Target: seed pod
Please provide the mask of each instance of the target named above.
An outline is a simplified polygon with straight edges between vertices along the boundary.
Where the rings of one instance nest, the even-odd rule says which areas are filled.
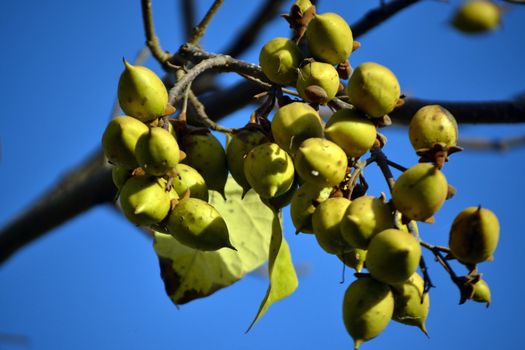
[[[370,62],[365,62],[360,65],[354,70],[347,87],[347,92],[350,102],[359,109],[367,114],[371,117],[377,118],[382,117],[391,112],[395,108],[400,96],[400,88],[399,83],[395,75],[386,67],[376,63]]]
[[[118,97],[121,108],[127,114],[144,122],[150,121],[164,115],[165,110],[168,103],[168,93],[162,81],[154,72],[147,68],[142,66],[135,66],[130,64],[124,59],[125,68],[120,77],[118,88]]]
[[[297,176],[289,190],[282,194],[278,196],[270,198],[261,198],[262,202],[274,209],[276,211],[290,204],[294,194],[299,186],[299,182]]]
[[[244,160],[251,149],[260,144],[268,142],[267,138],[261,131],[249,129],[242,129],[233,135],[226,148],[226,156],[229,170],[232,176],[235,180],[243,189],[244,193],[248,191],[251,187],[244,173]]]
[[[294,168],[292,160],[288,154],[275,143],[267,143],[254,147],[247,155],[244,162],[244,170],[246,178],[253,189],[263,198],[270,198],[278,196],[289,190],[294,180]]]
[[[484,33],[495,29],[501,24],[501,15],[502,11],[498,5],[491,1],[483,0],[476,0],[472,1],[469,1],[460,7],[457,11],[452,21],[452,25],[461,32],[472,34]]]
[[[374,235],[388,228],[393,228],[394,218],[392,207],[382,199],[370,196],[361,196],[352,201],[345,213],[341,221],[340,231],[342,236],[350,246],[363,249],[367,249],[370,241]]]
[[[327,63],[317,62],[311,62],[302,67],[299,71],[296,87],[300,96],[307,101],[321,104],[325,104],[335,97],[338,91],[340,83],[339,76],[336,69],[331,65]],[[322,90],[322,93],[312,94],[312,89],[308,89],[314,85]]]
[[[328,140],[317,138],[310,138],[302,142],[295,155],[295,168],[300,177],[306,182],[310,182],[322,187],[338,185],[344,178],[346,173],[348,162],[345,152],[336,144]]]
[[[400,284],[392,286],[395,306],[394,309],[393,320],[404,324],[416,326],[419,328],[428,336],[425,324],[428,315],[430,302],[429,295],[428,293],[424,293],[424,281],[418,273],[414,273],[408,280]]]
[[[314,137],[323,137],[323,128],[320,117],[317,111],[308,104],[299,102],[294,102],[284,106],[279,109],[273,118],[271,124],[272,134],[276,143],[287,152],[293,156],[298,148],[304,140]]]
[[[211,251],[226,248],[235,249],[230,241],[228,229],[226,223],[219,213],[213,206],[202,200],[195,198],[185,198],[178,202],[167,218],[166,228],[171,235],[181,243],[191,248],[206,251]]]
[[[371,275],[378,280],[384,283],[391,284],[398,284],[407,280],[417,270],[421,256],[421,249],[418,240],[410,234],[396,229],[387,229],[376,234],[370,241],[367,252],[367,268]]]
[[[361,272],[364,266],[366,259],[367,251],[362,249],[354,248],[341,254],[337,255],[340,260],[347,266],[351,267],[357,272]]]
[[[410,121],[409,128],[409,136],[411,144],[416,151],[420,149],[427,148],[431,149],[437,144],[441,144],[445,147],[457,146],[458,128],[456,120],[450,112],[444,108],[438,105],[428,105],[419,109]]]
[[[392,200],[395,206],[407,219],[423,221],[433,216],[440,208],[446,199],[448,191],[448,185],[445,177],[437,167],[428,163],[420,163],[406,170],[396,181],[392,191]]]
[[[190,197],[200,199],[204,201],[208,201],[208,189],[205,181],[201,174],[200,174],[193,168],[185,164],[180,163],[175,166],[175,171],[177,175],[173,178],[172,185],[176,192],[181,198],[189,189],[190,193]]]
[[[394,300],[393,295],[389,286],[370,277],[361,277],[352,283],[345,292],[343,303],[343,321],[348,332],[354,340],[354,349],[358,349],[361,344],[379,335],[385,329],[392,317],[394,308]]]
[[[300,232],[307,233],[313,233],[312,216],[319,204],[328,199],[332,191],[332,187],[320,187],[311,183],[303,183],[294,194],[291,201],[290,214],[293,224],[296,229],[296,233]]]
[[[186,154],[186,158],[181,162],[190,166],[199,172],[205,180],[208,189],[218,191],[224,198],[224,187],[226,183],[228,175],[228,171],[225,151],[218,139],[210,133],[204,134],[191,134],[180,143],[181,147]]]
[[[154,127],[149,129],[149,132],[142,134],[137,143],[135,153],[136,158],[140,166],[144,169],[147,174],[155,176],[162,176],[175,168],[179,161],[179,157],[180,151],[176,140],[170,132],[160,127]]]
[[[303,58],[303,54],[297,45],[292,41],[286,38],[278,37],[271,40],[262,47],[259,57],[259,62],[264,73],[272,82],[285,85],[293,85],[297,79],[297,69]]]
[[[344,150],[348,157],[352,157],[357,158],[368,152],[375,142],[377,134],[375,125],[369,120],[359,115],[355,110],[347,109],[340,109],[331,116],[325,128],[325,132],[326,138],[332,141],[338,145]]]
[[[452,224],[449,239],[449,246],[454,257],[463,262],[474,264],[488,260],[491,260],[498,243],[499,237],[499,222],[497,217],[491,210],[479,207],[470,207],[465,209],[457,215]]]
[[[334,65],[346,61],[352,52],[353,42],[353,37],[352,32],[348,24],[342,17],[335,13],[325,13],[323,14],[318,14],[310,21],[306,33],[307,44],[310,51],[316,60],[328,63]]]
[[[135,156],[136,145],[139,138],[142,134],[148,131],[148,127],[143,123],[138,120],[128,116],[120,116],[115,118],[109,123],[104,132],[102,139],[102,143],[104,154],[112,164],[128,169],[133,169],[139,166]]]
[[[112,168],[112,178],[113,182],[116,187],[116,188],[120,190],[127,180],[132,176],[131,174],[131,170],[122,167],[116,166]]]
[[[121,190],[120,195],[120,203],[123,211],[128,220],[137,225],[150,225],[158,223],[167,216],[170,209],[172,194],[166,191],[166,181],[162,179],[148,176],[133,176],[126,181]]]
[[[481,279],[473,285],[474,291],[473,290],[472,300],[477,301],[475,302],[486,303],[487,308],[490,304],[491,302],[491,292],[489,287],[485,280]]]
[[[343,197],[335,197],[333,198],[329,198],[318,206],[315,210],[312,216],[312,225],[318,244],[327,252],[331,254],[340,254],[349,247],[347,243],[342,237],[340,229],[340,224],[346,210],[350,204],[350,200]]]

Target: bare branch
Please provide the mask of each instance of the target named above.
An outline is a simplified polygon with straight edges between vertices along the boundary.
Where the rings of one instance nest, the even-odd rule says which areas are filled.
[[[197,44],[205,33],[206,29],[214,15],[215,15],[219,8],[222,4],[224,0],[215,0],[211,7],[209,9],[204,17],[201,21],[193,30],[193,34],[188,42],[192,44]]]
[[[235,36],[234,41],[230,43],[226,50],[222,51],[229,55],[235,57],[239,56],[246,50],[253,45],[264,27],[280,13],[282,5],[287,1],[281,0],[266,0],[256,12],[256,13],[248,22],[247,26],[241,30],[239,34]]]
[[[156,36],[154,23],[153,19],[152,8],[151,0],[141,0],[142,8],[142,13],[145,33],[146,39],[146,43],[151,52],[156,59],[164,66],[166,62],[171,58],[171,54],[170,54],[162,49],[158,37]]]
[[[193,114],[195,119],[204,126],[209,128],[213,130],[225,133],[232,133],[233,130],[222,126],[210,119],[205,110],[204,106],[195,95],[190,89],[188,96],[190,102],[194,112]]]
[[[385,4],[382,4],[377,8],[369,12],[361,19],[357,22],[350,26],[352,29],[353,36],[356,38],[366,33],[370,30],[378,26],[402,10],[418,2],[420,0],[395,0]]]
[[[113,200],[116,192],[111,176],[111,169],[106,165],[104,156],[99,149],[89,160],[65,176],[49,191],[27,209],[0,230],[0,263],[5,262],[15,251],[43,235],[50,230],[62,224],[72,218],[99,204],[107,203]]]
[[[525,135],[520,135],[518,136],[500,139],[469,138],[463,138],[458,141],[459,146],[469,150],[484,151],[507,151],[511,149],[525,146]]]
[[[193,28],[195,24],[195,0],[180,0],[179,5],[180,3],[180,16],[185,39],[189,40],[193,33]]]
[[[191,44],[184,44],[179,51],[179,54],[186,59],[190,60],[193,62],[199,62],[180,79],[169,92],[169,103],[175,105],[183,95],[182,93],[188,84],[205,71],[212,69],[228,72],[234,72],[253,76],[262,80],[266,80],[266,79],[259,66],[235,59],[230,56],[210,54]]]
[[[454,116],[458,123],[471,124],[500,124],[525,123],[525,99],[520,98],[512,100],[492,101],[466,102],[456,102],[444,101],[426,100],[414,98],[407,98],[403,106],[397,108],[389,114],[393,122],[407,124],[418,109],[426,105],[438,104],[450,111]]]

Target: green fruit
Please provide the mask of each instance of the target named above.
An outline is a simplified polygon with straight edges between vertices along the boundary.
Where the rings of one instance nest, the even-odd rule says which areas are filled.
[[[341,221],[340,231],[342,236],[349,245],[356,248],[367,249],[370,241],[374,235],[386,229],[394,227],[394,219],[393,210],[390,204],[385,203],[383,199],[370,196],[361,196],[352,201],[345,213]]]
[[[345,293],[343,303],[343,321],[348,332],[354,340],[354,349],[358,349],[361,344],[379,335],[385,329],[392,317],[394,308],[394,299],[390,287],[370,277],[362,277],[353,282],[348,288]]]
[[[332,64],[333,65],[346,61],[352,52],[353,42],[353,37],[352,32],[348,24],[342,17],[335,13],[325,13],[316,15],[310,22],[306,31],[306,36],[308,47],[310,51],[316,60]]]
[[[254,147],[247,155],[244,162],[244,170],[246,178],[251,187],[263,198],[271,198],[283,194],[291,188],[294,180],[294,168],[292,160],[288,154],[275,143],[267,143]]]
[[[142,66],[134,66],[124,60],[125,68],[120,77],[118,88],[118,97],[121,108],[127,114],[144,122],[153,120],[164,115],[164,112],[168,103],[168,93],[162,81],[154,72],[147,68]]]
[[[210,133],[204,134],[194,134],[190,135],[180,144],[186,154],[186,158],[181,162],[194,168],[205,179],[208,189],[218,191],[224,198],[224,187],[226,183],[228,175],[228,171],[225,151],[218,139]]]
[[[190,197],[200,199],[204,201],[208,201],[208,189],[205,181],[201,174],[200,174],[193,168],[185,164],[180,163],[175,166],[175,172],[178,174],[173,178],[172,185],[176,192],[181,198],[189,189],[190,193]]]
[[[392,191],[392,199],[395,207],[405,216],[409,219],[423,221],[428,219],[436,213],[447,198],[448,186],[446,178],[437,167],[432,164],[426,163],[420,163],[406,170],[397,180]]]
[[[327,252],[331,254],[342,254],[348,247],[348,245],[341,235],[340,228],[340,224],[346,210],[350,204],[350,200],[343,197],[335,197],[333,198],[329,198],[318,206],[315,210],[312,216],[312,227],[319,245]]]
[[[457,29],[463,32],[472,34],[488,32],[497,28],[501,22],[501,10],[499,6],[492,1],[482,0],[474,0],[466,3],[458,9],[452,21],[452,25]]]
[[[315,103],[325,104],[335,97],[338,91],[340,83],[339,76],[336,69],[331,65],[327,63],[317,62],[311,62],[302,67],[299,71],[296,87],[299,94],[304,100]],[[321,88],[322,92],[315,91]],[[317,87],[317,89],[313,89],[312,87]]]
[[[243,188],[243,192],[247,192],[251,187],[244,173],[244,161],[246,156],[253,147],[269,141],[267,138],[261,131],[248,129],[242,129],[238,132],[233,134],[226,148],[226,156],[229,170],[232,176],[239,185]]]
[[[456,120],[450,112],[444,108],[438,105],[428,105],[419,109],[410,121],[409,128],[409,135],[410,141],[415,150],[427,148],[431,149],[437,144],[441,144],[446,147],[456,146],[458,135],[458,128]]]
[[[185,198],[178,203],[170,213],[167,219],[166,227],[169,233],[182,244],[194,249],[206,251],[211,251],[223,248],[230,248],[235,250],[229,239],[229,233],[226,223],[217,210],[211,205],[201,199],[193,198]]]
[[[289,190],[285,192],[285,193],[275,197],[269,198],[261,198],[262,201],[268,206],[269,206],[275,210],[278,210],[290,204],[294,194],[296,191],[299,185],[298,184],[299,182],[297,178],[295,178],[293,183]]]
[[[129,169],[133,169],[139,166],[135,156],[136,145],[139,138],[142,134],[148,131],[148,127],[143,123],[138,120],[128,116],[119,116],[110,121],[104,132],[102,140],[103,151],[109,162],[115,165]]]
[[[427,335],[428,335],[425,324],[428,315],[430,302],[429,295],[428,293],[424,293],[424,281],[418,273],[414,273],[407,281],[392,287],[394,295],[394,299],[395,305],[394,309],[393,320],[404,324],[416,326],[422,330]]]
[[[381,117],[389,113],[395,108],[400,96],[400,88],[399,83],[395,75],[386,67],[376,63],[370,62],[366,62],[357,67],[350,78],[347,88],[347,92],[350,102],[355,106],[370,116],[376,118]]]
[[[303,58],[303,54],[297,45],[292,41],[286,38],[278,37],[267,42],[260,51],[259,60],[260,65],[265,75],[273,82],[285,85],[293,85],[297,78],[297,69]]]
[[[116,166],[112,168],[112,178],[113,182],[116,187],[116,188],[120,190],[127,180],[132,176],[131,174],[131,170],[123,167]]]
[[[382,282],[389,284],[396,284],[401,283],[410,278],[416,270],[419,264],[421,256],[421,249],[418,240],[410,234],[396,229],[387,229],[376,234],[371,240],[368,247],[367,256],[367,269],[373,277]]]
[[[472,300],[482,303],[486,303],[487,307],[490,305],[491,301],[491,292],[489,287],[485,280],[481,279],[473,285],[474,290],[473,291]]]
[[[316,110],[306,103],[294,102],[280,108],[272,119],[271,126],[272,134],[276,143],[282,148],[290,154],[294,155],[297,149],[303,141],[309,138],[315,137],[319,138],[323,136],[323,128],[320,116]]]
[[[346,252],[337,255],[338,257],[345,265],[355,269],[356,272],[361,272],[364,266],[366,259],[367,251],[362,249],[357,248],[353,248]]]
[[[149,132],[144,133],[138,140],[136,147],[135,154],[137,160],[140,166],[144,169],[147,174],[155,176],[162,176],[175,168],[179,161],[180,151],[176,140],[170,132],[160,127],[154,127],[149,129]]]
[[[319,204],[328,199],[332,191],[332,187],[320,187],[314,184],[304,182],[294,194],[291,201],[290,210],[290,214],[293,224],[296,229],[296,232],[313,233],[312,216]]]
[[[317,138],[310,138],[302,142],[295,155],[295,167],[298,174],[304,181],[313,183],[325,187],[338,185],[345,177],[348,164],[347,156],[343,150],[336,144],[328,140]]]
[[[497,217],[491,210],[479,207],[470,207],[465,209],[457,215],[452,224],[449,239],[449,246],[453,255],[461,262],[474,264],[488,260],[491,260],[498,243],[499,237],[499,222]]]
[[[325,132],[326,138],[332,141],[338,145],[344,150],[348,157],[352,157],[357,158],[368,152],[375,142],[377,134],[375,125],[369,120],[359,115],[355,110],[347,109],[340,109],[331,116],[325,127]]]
[[[135,176],[128,179],[121,189],[120,196],[120,203],[123,211],[128,220],[137,225],[149,225],[159,223],[167,216],[170,209],[172,194],[166,191],[166,180],[148,176]]]

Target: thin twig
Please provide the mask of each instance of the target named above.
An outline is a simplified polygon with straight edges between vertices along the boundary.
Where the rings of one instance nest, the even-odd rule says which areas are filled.
[[[371,149],[371,153],[374,158],[376,163],[380,169],[386,181],[390,191],[392,191],[393,187],[395,183],[395,180],[391,171],[388,165],[388,160],[386,156],[382,150],[378,147]]]
[[[146,39],[146,43],[152,54],[157,60],[161,65],[165,66],[166,62],[171,58],[171,54],[170,54],[162,49],[159,39],[155,32],[155,28],[153,19],[152,8],[151,0],[141,0],[142,8],[142,14],[143,20]]]
[[[205,71],[212,69],[216,69],[227,72],[235,72],[241,74],[253,76],[262,80],[265,78],[260,66],[235,59],[230,56],[222,55],[210,54],[191,44],[184,44],[179,51],[182,56],[194,62],[198,62],[192,69],[188,70],[186,74],[179,80],[169,92],[169,103],[175,105],[182,97],[182,93],[188,84]]]
[[[203,36],[211,20],[218,10],[224,1],[225,0],[215,0],[211,7],[208,10],[206,14],[199,24],[193,29],[193,34],[188,42],[192,44],[197,44]]]
[[[387,163],[389,166],[394,168],[402,172],[404,172],[408,169],[407,168],[399,164],[388,159],[387,158]]]
[[[210,119],[207,114],[204,106],[190,89],[188,97],[191,104],[195,111],[196,117],[197,115],[198,122],[202,123],[203,125],[213,130],[225,133],[233,133],[233,129],[224,127]]]

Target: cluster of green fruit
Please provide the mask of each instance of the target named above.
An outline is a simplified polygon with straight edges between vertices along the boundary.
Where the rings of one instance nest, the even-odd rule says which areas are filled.
[[[397,77],[387,68],[375,62],[364,63],[352,70],[348,61],[350,54],[360,45],[354,42],[351,27],[336,13],[317,14],[309,0],[297,0],[286,17],[296,34],[296,40],[277,38],[270,40],[260,51],[260,65],[267,78],[279,89],[285,84],[295,87],[301,100],[279,98],[279,107],[270,122],[266,115],[252,118],[248,124],[232,132],[225,150],[208,129],[190,127],[185,120],[169,120],[166,116],[175,112],[168,104],[168,94],[161,80],[151,70],[126,63],[119,82],[118,93],[120,105],[127,116],[117,117],[109,123],[102,140],[105,155],[114,166],[113,173],[123,212],[132,223],[170,234],[183,244],[199,250],[235,249],[229,240],[227,223],[207,201],[209,188],[224,195],[224,187],[229,173],[245,192],[253,189],[268,206],[277,211],[289,204],[291,218],[297,232],[313,233],[322,249],[336,256],[358,272],[358,278],[348,287],[343,302],[343,320],[356,346],[379,335],[391,319],[416,326],[426,333],[425,323],[429,308],[428,281],[415,272],[422,261],[421,245],[416,221],[429,222],[451,194],[451,188],[441,170],[449,155],[457,151],[458,126],[452,114],[438,105],[423,106],[412,118],[409,128],[410,141],[421,162],[404,171],[391,187],[391,199],[366,195],[367,187],[361,172],[365,165],[360,158],[368,152],[381,149],[386,141],[378,135],[377,128],[385,125],[386,116],[402,102]],[[489,209],[468,207],[455,219],[450,232],[450,256],[469,268],[474,277],[465,281],[471,288],[467,299],[490,303],[490,292],[487,285],[476,272],[475,265],[491,258],[497,244],[499,233],[498,219]],[[354,107],[337,109],[325,123],[319,113],[319,106],[328,104],[336,96],[347,100]],[[298,43],[304,35],[308,52],[303,52]],[[349,79],[346,87],[340,82]]]
[[[425,323],[429,308],[429,299],[424,280],[416,271],[420,263],[422,253],[415,221],[429,222],[451,194],[451,188],[441,170],[449,155],[460,150],[457,146],[458,130],[456,120],[446,109],[436,105],[424,106],[413,116],[409,128],[410,141],[422,161],[402,173],[393,186],[391,201],[354,192],[351,177],[359,158],[373,148],[383,146],[377,136],[377,127],[381,125],[380,120],[400,104],[400,86],[394,74],[384,66],[371,62],[361,64],[350,75],[346,90],[341,83],[351,71],[348,58],[355,47],[350,26],[336,13],[315,14],[315,8],[307,1],[297,1],[287,18],[292,26],[297,23],[303,26],[310,57],[305,59],[305,55],[294,41],[284,38],[271,39],[260,51],[260,64],[267,77],[275,83],[294,86],[303,100],[281,105],[271,121],[271,135],[274,139],[269,141],[254,131],[247,138],[251,143],[244,143],[244,180],[231,171],[236,180],[254,189],[263,198],[270,201],[276,198],[291,198],[290,213],[297,232],[314,233],[319,244],[326,252],[337,255],[343,262],[360,273],[365,266],[369,274],[358,274],[359,278],[348,287],[343,302],[343,317],[346,328],[355,341],[355,347],[379,334],[392,319],[405,324],[417,326],[426,333]],[[455,219],[450,232],[450,254],[465,265],[474,265],[490,258],[497,245],[499,230],[497,217],[485,208],[467,208]],[[318,106],[329,103],[336,95],[347,99],[355,108],[336,110],[324,125],[317,111]],[[472,282],[469,299],[490,303],[490,292],[486,283],[477,276]]]
[[[208,185],[223,188],[227,177],[221,178],[215,171],[218,162],[225,161],[224,151],[218,140],[206,130],[195,130],[193,134],[187,131],[178,143],[174,126],[161,117],[174,112],[168,105],[168,94],[164,85],[158,76],[149,69],[124,62],[126,67],[121,75],[118,88],[118,97],[121,108],[127,115],[114,118],[106,128],[102,141],[104,152],[110,163],[114,166],[112,170],[114,183],[119,190],[119,197],[122,210],[128,220],[137,225],[148,226],[156,230],[171,234],[182,243],[193,248],[203,250],[215,250],[225,247],[235,249],[230,242],[226,223],[215,208],[208,203]]]

